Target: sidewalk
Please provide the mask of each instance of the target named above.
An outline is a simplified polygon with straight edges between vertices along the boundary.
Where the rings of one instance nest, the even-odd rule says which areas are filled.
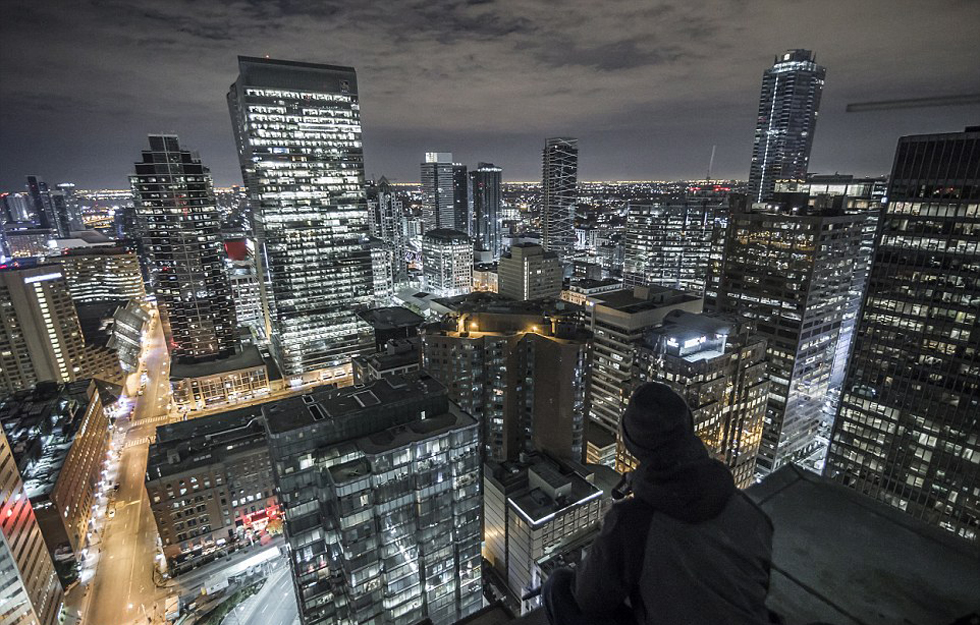
[[[237,551],[230,555],[205,564],[186,573],[168,580],[164,586],[172,590],[176,590],[182,595],[199,593],[201,586],[211,577],[229,569],[242,562],[265,551],[277,548],[284,552],[285,539],[281,535],[276,537],[266,545],[256,544],[250,547]]]

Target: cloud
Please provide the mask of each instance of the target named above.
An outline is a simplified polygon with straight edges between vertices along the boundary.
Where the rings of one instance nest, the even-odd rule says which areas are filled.
[[[957,129],[979,113],[977,107],[919,110],[864,117],[842,113],[846,102],[980,91],[979,2],[890,0],[804,2],[777,0],[604,1],[582,0],[378,0],[305,2],[300,0],[172,1],[82,0],[78,2],[7,0],[0,35],[0,185],[18,187],[26,173],[39,173],[53,180],[72,179],[83,185],[123,186],[148,132],[175,131],[200,152],[220,183],[240,181],[224,94],[236,75],[236,55],[258,55],[350,65],[358,70],[368,172],[416,180],[422,152],[437,148],[454,151],[463,161],[489,160],[503,166],[507,180],[537,177],[543,137],[561,133],[581,136],[583,179],[701,176],[712,145],[718,145],[717,174],[745,177],[761,74],[776,53],[790,47],[811,47],[829,70],[812,162],[815,169],[875,173],[887,170],[899,133]]]

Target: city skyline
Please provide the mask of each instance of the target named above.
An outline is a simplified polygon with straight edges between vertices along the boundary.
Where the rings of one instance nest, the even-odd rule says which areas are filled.
[[[4,24],[0,60],[6,88],[0,98],[0,135],[6,148],[0,158],[0,188],[18,190],[25,175],[36,173],[52,181],[71,180],[83,188],[124,187],[129,158],[148,132],[173,132],[185,138],[211,166],[217,187],[240,183],[233,138],[223,107],[223,85],[234,78],[238,53],[357,66],[362,85],[366,174],[398,182],[416,179],[418,154],[435,148],[453,151],[460,163],[493,162],[505,169],[510,180],[535,180],[539,142],[545,137],[575,132],[582,142],[581,179],[684,179],[704,176],[715,145],[714,177],[747,179],[761,74],[776,52],[798,46],[813,50],[829,71],[810,171],[887,174],[895,135],[958,130],[976,118],[977,105],[847,114],[843,108],[853,102],[978,93],[980,50],[970,44],[980,9],[959,2],[944,12],[913,3],[901,9],[875,3],[824,14],[803,32],[784,26],[807,20],[812,11],[806,6],[729,6],[707,1],[697,6],[616,7],[593,19],[583,6],[570,5],[562,16],[550,21],[534,4],[500,7],[490,3],[404,11],[403,19],[380,19],[381,6],[321,8],[317,14],[261,6],[253,19],[233,10],[185,11],[177,5],[141,10],[139,6],[73,6],[70,21],[57,4],[11,6]],[[907,19],[916,22],[919,36],[911,41],[902,35]],[[864,25],[872,19],[878,36],[869,37]],[[893,57],[915,60],[896,69]],[[326,43],[319,37],[326,29],[335,35]],[[159,33],[153,37],[123,33]]]

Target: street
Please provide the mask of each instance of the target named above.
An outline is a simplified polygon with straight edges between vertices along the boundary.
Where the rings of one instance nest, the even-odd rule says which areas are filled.
[[[66,596],[66,606],[77,609],[82,616],[81,625],[144,625],[148,623],[164,623],[164,606],[166,598],[173,593],[186,597],[197,595],[207,577],[255,553],[258,548],[234,555],[224,560],[158,586],[153,574],[157,553],[157,532],[144,486],[148,447],[155,434],[155,428],[168,422],[170,402],[169,361],[160,322],[156,319],[145,341],[144,360],[148,377],[143,396],[137,396],[132,416],[116,422],[123,434],[113,448],[122,452],[117,467],[110,466],[110,478],[115,474],[118,487],[109,503],[105,517],[100,518],[103,528],[82,567],[81,582]],[[263,593],[276,608],[269,615],[268,625],[290,625],[296,618],[296,606],[289,573],[275,583],[281,587],[274,596]]]
[[[297,614],[295,598],[292,582],[288,567],[283,562],[274,570],[258,593],[241,604],[225,618],[222,625],[292,625],[297,620]]]

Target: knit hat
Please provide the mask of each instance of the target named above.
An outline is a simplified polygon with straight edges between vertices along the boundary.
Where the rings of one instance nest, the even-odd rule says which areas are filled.
[[[640,386],[633,394],[622,418],[622,437],[627,450],[642,463],[665,467],[684,461],[704,448],[694,433],[693,416],[684,399],[666,384],[651,382]]]

